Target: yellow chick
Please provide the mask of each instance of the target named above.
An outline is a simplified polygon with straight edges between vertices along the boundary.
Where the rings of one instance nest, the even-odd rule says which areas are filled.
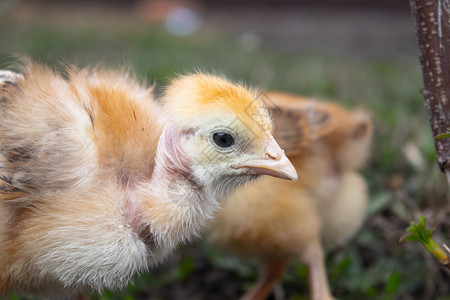
[[[345,244],[359,229],[364,219],[367,201],[366,182],[357,172],[368,156],[372,133],[372,124],[368,115],[361,111],[347,111],[334,104],[312,100],[292,95],[272,92],[268,94],[275,118],[274,136],[300,174],[298,182],[286,182],[266,177],[254,183],[238,188],[225,199],[223,210],[212,227],[208,235],[209,241],[220,248],[233,254],[249,257],[257,257],[262,263],[265,269],[259,281],[242,299],[265,299],[270,293],[274,284],[281,278],[289,261],[293,259],[307,265],[309,272],[309,282],[312,299],[317,300],[333,299],[329,290],[324,262],[324,251]]]
[[[256,92],[218,77],[199,73],[175,78],[165,92],[160,106],[153,98],[152,89],[141,85],[132,76],[106,70],[67,68],[63,76],[42,65],[25,61],[22,66],[23,76],[7,71],[0,71],[0,294],[12,288],[25,293],[60,299],[90,290],[123,288],[133,275],[163,260],[177,244],[194,237],[219,208],[218,200],[236,187],[265,174],[296,180],[296,171],[272,136],[272,124],[267,111]]]

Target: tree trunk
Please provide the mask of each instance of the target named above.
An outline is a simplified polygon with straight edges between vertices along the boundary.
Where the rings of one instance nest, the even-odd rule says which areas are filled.
[[[425,105],[427,109],[433,135],[434,136],[444,133],[450,128],[450,106],[449,106],[450,94],[450,0],[410,0],[410,4],[415,23],[416,31],[418,39],[420,60],[422,67],[424,86],[422,93],[425,99]],[[450,186],[450,138],[444,137],[434,141],[437,157],[437,161],[440,168],[446,174],[448,182]]]

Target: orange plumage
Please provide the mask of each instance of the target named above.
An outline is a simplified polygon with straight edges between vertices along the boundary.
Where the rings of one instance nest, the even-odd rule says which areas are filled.
[[[296,172],[272,136],[270,118],[257,93],[218,77],[202,74],[187,75],[174,80],[159,103],[154,100],[151,88],[144,87],[129,75],[113,71],[67,68],[65,76],[54,72],[49,67],[26,61],[22,67],[24,76],[7,71],[0,71],[0,249],[0,294],[12,288],[28,293],[58,298],[93,289],[119,288],[125,285],[133,275],[159,262],[171,252],[177,244],[195,237],[219,207],[218,200],[236,187],[265,174],[296,180]],[[255,119],[241,111],[242,106],[249,111],[258,111],[261,118]]]
[[[263,178],[255,183],[238,188],[225,199],[224,207],[209,233],[209,241],[219,247],[231,253],[258,258],[264,265],[265,271],[260,280],[244,297],[244,299],[265,299],[291,259],[297,260],[309,266],[310,288],[313,299],[331,299],[326,276],[323,257],[323,248],[330,249],[343,245],[355,234],[363,222],[367,200],[366,182],[357,172],[368,156],[372,130],[372,124],[368,115],[361,111],[347,111],[334,104],[312,100],[293,95],[273,92],[268,94],[275,117],[274,136],[283,148],[298,172],[299,178],[297,183],[278,180],[274,178]]]

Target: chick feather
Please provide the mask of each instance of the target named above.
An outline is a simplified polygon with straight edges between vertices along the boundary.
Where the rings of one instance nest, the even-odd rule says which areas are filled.
[[[344,245],[354,236],[363,222],[368,198],[365,180],[358,172],[368,157],[372,132],[372,125],[369,114],[361,110],[348,111],[335,104],[278,92],[272,92],[267,94],[272,111],[276,111],[274,123],[274,136],[284,150],[299,173],[299,182],[289,182],[266,177],[252,184],[241,187],[232,192],[224,201],[224,208],[212,225],[208,234],[209,242],[227,252],[237,255],[260,259],[266,271],[253,288],[242,299],[265,299],[269,294],[273,286],[282,275],[289,261],[293,259],[307,265],[309,269],[310,291],[314,300],[331,299],[324,265],[323,252]]]
[[[173,80],[162,98],[162,105],[154,99],[152,88],[145,87],[128,73],[93,68],[79,69],[67,66],[64,74],[57,73],[48,67],[25,59],[21,65],[22,75],[8,71],[0,71],[0,208],[0,294],[10,289],[17,289],[26,293],[60,299],[83,291],[121,288],[127,283],[133,275],[163,260],[176,245],[194,237],[219,208],[218,199],[240,185],[265,174],[296,180],[295,170],[271,135],[272,125],[267,109],[262,105],[256,92],[219,77],[200,73],[183,76]],[[215,143],[218,134],[234,142],[231,146]],[[257,111],[260,118],[252,118],[251,113]]]

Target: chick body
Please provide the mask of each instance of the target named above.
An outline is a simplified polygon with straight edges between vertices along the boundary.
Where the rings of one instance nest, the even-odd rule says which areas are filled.
[[[23,76],[9,72],[0,72],[0,224],[0,294],[10,289],[59,299],[89,290],[122,288],[133,275],[163,260],[178,244],[194,237],[219,208],[218,199],[239,185],[266,173],[296,179],[295,171],[271,136],[272,125],[265,108],[260,104],[256,93],[218,77],[201,74],[189,75],[175,79],[166,91],[162,106],[154,101],[151,88],[144,87],[131,76],[113,71],[67,68],[65,77],[44,66],[26,61],[23,66]],[[217,132],[233,137],[233,145],[214,144],[213,136]],[[256,111],[261,118],[252,120],[245,112],[238,112],[234,107],[246,107],[248,111]],[[240,123],[230,122],[238,117]]]
[[[310,271],[310,287],[313,299],[330,299],[332,295],[329,291],[323,257],[323,247],[327,250],[344,245],[355,234],[362,224],[368,199],[365,181],[357,172],[367,158],[371,136],[371,122],[367,115],[361,112],[348,112],[333,104],[314,101],[282,93],[268,93],[275,108],[281,111],[281,115],[275,119],[275,137],[284,148],[299,174],[299,182],[283,182],[273,178],[262,178],[257,182],[239,188],[229,195],[224,202],[224,207],[208,235],[210,242],[229,252],[243,256],[259,258],[266,270],[260,281],[243,298],[248,299],[265,299],[270,292],[272,286],[281,276],[289,260],[294,259],[308,266]]]
[[[159,253],[150,253],[145,243],[133,229],[126,210],[131,201],[125,187],[133,186],[139,181],[149,180],[153,171],[156,146],[162,127],[157,118],[160,108],[155,102],[149,100],[149,92],[130,79],[113,72],[92,73],[71,71],[71,80],[67,81],[47,68],[36,64],[28,64],[25,70],[25,78],[19,78],[15,81],[6,80],[2,83],[4,100],[0,107],[2,121],[0,125],[0,172],[2,181],[22,196],[0,202],[0,210],[4,215],[0,222],[0,262],[2,266],[0,277],[0,293],[9,288],[18,288],[32,294],[50,295],[57,298],[91,287],[113,288],[124,285],[135,272],[143,270],[150,264],[160,259],[169,249],[158,249]],[[8,189],[2,189],[4,198],[9,197]]]

